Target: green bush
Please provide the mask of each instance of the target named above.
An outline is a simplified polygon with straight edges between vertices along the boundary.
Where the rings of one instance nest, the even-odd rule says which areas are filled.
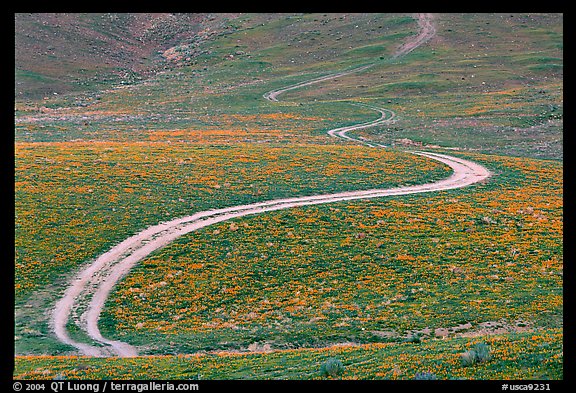
[[[331,377],[335,377],[343,373],[344,369],[344,365],[343,364],[339,359],[335,358],[329,358],[321,367],[321,374],[326,377],[330,376]]]
[[[475,345],[473,350],[475,354],[475,361],[479,363],[487,361],[491,358],[490,352],[490,348],[484,343],[479,343]]]
[[[433,373],[427,372],[417,372],[413,379],[416,380],[437,380],[437,376]]]
[[[491,358],[490,351],[489,347],[484,343],[479,343],[474,346],[472,350],[469,350],[461,354],[461,361],[463,366],[469,366],[487,361]]]
[[[460,355],[462,365],[466,367],[466,366],[470,366],[474,364],[475,362],[475,352],[472,350],[470,350],[465,352]]]
[[[421,343],[422,340],[421,339],[422,334],[420,333],[416,333],[412,335],[405,339],[405,342],[416,343]]]

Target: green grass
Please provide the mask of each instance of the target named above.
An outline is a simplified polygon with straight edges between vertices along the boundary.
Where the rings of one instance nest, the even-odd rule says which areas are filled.
[[[15,69],[15,82],[17,83],[26,81],[33,82],[42,83],[53,82],[54,78],[35,72],[27,70]]]
[[[248,15],[236,21],[237,28],[200,44],[199,49],[206,53],[197,58],[195,64],[157,75],[145,83],[137,83],[130,88],[105,93],[85,109],[97,112],[84,121],[81,109],[73,116],[60,112],[51,119],[19,122],[16,131],[16,141],[110,140],[148,140],[146,130],[218,127],[226,126],[222,119],[224,115],[288,112],[319,118],[296,124],[304,127],[298,136],[320,142],[328,128],[364,121],[366,116],[358,107],[345,105],[335,106],[334,102],[344,99],[370,102],[397,111],[399,122],[389,137],[393,139],[408,138],[425,143],[479,150],[488,153],[558,159],[562,157],[562,50],[553,43],[562,43],[561,22],[555,15],[530,16],[532,28],[523,27],[529,16],[482,15],[441,14],[434,16],[440,40],[434,40],[403,57],[392,61],[388,57],[404,38],[414,33],[415,24],[409,16],[372,14],[350,18],[334,14],[294,15]],[[369,70],[285,93],[281,99],[284,103],[270,103],[263,100],[262,94],[272,89],[371,62],[377,63]],[[53,107],[73,107],[81,97],[50,97],[42,106]],[[294,122],[271,121],[268,126],[291,132]],[[478,119],[477,124],[461,127],[458,119]],[[251,129],[259,125],[244,119],[242,127]],[[244,52],[231,59],[225,57],[238,51]],[[546,109],[551,105],[558,109],[552,114]],[[366,136],[378,136],[368,129]],[[34,115],[29,106],[26,116]]]
[[[362,102],[396,111],[397,123],[350,133],[393,146],[403,137],[426,144],[463,149],[450,153],[482,162],[495,173],[488,183],[442,193],[310,207],[236,220],[239,230],[231,231],[228,223],[190,234],[142,262],[117,288],[101,319],[104,334],[136,344],[146,354],[194,353],[199,350],[246,350],[252,343],[285,350],[267,354],[148,357],[136,359],[85,359],[57,357],[17,357],[17,377],[117,378],[322,378],[321,365],[334,356],[346,366],[341,378],[410,379],[425,371],[444,379],[562,379],[562,294],[563,20],[559,14],[438,14],[433,17],[439,36],[407,55],[393,60],[388,56],[417,29],[414,17],[403,14],[248,14],[221,21],[227,28],[197,43],[200,55],[181,66],[172,66],[142,81],[130,73],[123,89],[116,89],[120,76],[93,72],[91,65],[71,63],[54,68],[61,59],[50,53],[45,73],[16,68],[15,79],[47,99],[16,98],[16,353],[21,354],[68,354],[71,348],[57,342],[47,326],[47,313],[75,270],[127,236],[151,224],[205,209],[287,196],[429,181],[446,176],[446,168],[408,160],[399,152],[377,152],[326,136],[327,129],[373,120],[378,113],[350,102]],[[483,337],[405,340],[413,329],[449,327],[504,320],[511,324],[527,322],[535,331]],[[268,90],[374,62],[370,69],[283,94],[279,103],[266,102],[261,96]],[[493,359],[463,368],[459,356],[481,341],[489,343]],[[346,342],[367,344],[340,349],[300,349]],[[81,93],[52,95],[53,82]],[[372,332],[398,331],[401,337],[387,338]],[[109,29],[97,23],[91,27],[113,39]],[[74,338],[83,335],[74,324],[68,325]],[[170,284],[155,288],[160,278]]]
[[[476,330],[483,322],[528,320],[532,326],[561,327],[562,295],[561,165],[548,161],[526,161],[474,155],[474,160],[484,162],[496,175],[489,183],[469,189],[455,190],[435,195],[418,195],[306,207],[236,220],[240,229],[231,232],[228,222],[190,234],[143,261],[118,287],[104,313],[102,327],[105,334],[140,346],[143,353],[156,354],[194,353],[199,350],[238,350],[256,342],[268,342],[275,348],[315,347],[347,342],[403,341],[411,330],[448,328],[471,322]],[[384,338],[373,332],[396,330],[397,337]],[[152,282],[165,282],[166,286],[156,287]]]
[[[260,147],[256,145],[212,146],[161,143],[145,144],[109,143],[103,144],[16,144],[16,245],[16,302],[18,306],[16,332],[19,337],[16,344],[19,353],[35,353],[32,348],[39,347],[44,354],[53,343],[44,311],[52,308],[56,298],[63,290],[66,282],[77,269],[125,238],[150,225],[212,208],[225,207],[297,195],[308,195],[425,182],[448,176],[449,171],[445,166],[403,153],[381,152],[360,147],[288,145]],[[42,339],[24,332],[29,328],[43,333]],[[421,167],[414,172],[414,165]]]
[[[275,379],[333,379],[322,375],[321,366],[333,356],[343,361],[344,371],[335,379],[364,379],[411,380],[420,372],[433,372],[440,380],[563,380],[563,352],[561,344],[562,331],[551,329],[536,333],[510,334],[481,338],[490,345],[492,357],[489,361],[465,368],[460,365],[459,354],[471,348],[480,340],[476,338],[458,338],[428,341],[417,345],[411,343],[397,344],[382,344],[326,349],[291,350],[268,353],[242,354],[212,354],[184,356],[143,357],[131,359],[110,358],[106,359],[78,357],[15,357],[15,379],[51,379],[58,376],[68,379],[130,379],[134,380],[173,379],[182,380]]]

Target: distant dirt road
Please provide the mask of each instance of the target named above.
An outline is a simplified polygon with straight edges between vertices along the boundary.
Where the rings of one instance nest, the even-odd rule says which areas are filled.
[[[417,14],[419,28],[419,32],[416,37],[414,37],[405,43],[397,50],[393,56],[395,58],[405,55],[409,53],[429,40],[436,35],[436,30],[434,24],[433,26],[432,20],[433,16],[429,13],[424,14]]]
[[[432,14],[426,13],[417,14],[417,21],[419,28],[418,34],[410,39],[396,50],[392,57],[394,59],[407,54],[428,41],[436,34],[436,30],[432,22]],[[376,62],[361,66],[345,71],[335,73],[312,79],[275,90],[270,91],[264,94],[263,97],[268,100],[277,102],[279,95],[285,92],[318,83],[328,80],[367,70],[377,64]]]
[[[397,195],[405,195],[446,190],[468,186],[488,178],[491,174],[485,167],[470,161],[442,154],[427,152],[411,152],[443,163],[451,167],[453,171],[451,176],[441,181],[414,186],[356,191],[272,200],[244,205],[205,211],[152,226],[130,237],[103,254],[76,275],[52,312],[51,323],[54,332],[60,341],[75,347],[84,355],[101,357],[110,356],[133,357],[138,355],[136,348],[124,342],[104,338],[98,328],[98,321],[105,303],[114,286],[140,261],[153,252],[169,244],[178,237],[213,224],[239,217],[267,212],[304,206],[351,200],[375,198]],[[372,147],[385,147],[379,144],[347,136],[346,132],[395,122],[395,113],[391,110],[364,104],[353,103],[356,105],[362,105],[379,112],[381,116],[375,120],[355,125],[333,129],[326,132],[331,136],[341,138]],[[435,33],[429,14],[418,14],[419,34],[401,46],[394,56],[397,57],[410,52],[431,38]],[[344,72],[336,73],[279,89],[263,94],[268,101],[278,101],[278,97],[281,93],[351,73],[362,71],[373,65],[367,65]],[[77,341],[70,336],[66,325],[75,318],[84,332],[93,340],[92,344]]]

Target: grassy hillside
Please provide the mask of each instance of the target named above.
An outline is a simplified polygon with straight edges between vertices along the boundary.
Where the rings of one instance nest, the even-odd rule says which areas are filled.
[[[419,29],[412,14],[16,14],[15,209],[16,378],[64,378],[322,379],[321,365],[334,356],[344,363],[343,379],[414,379],[419,372],[430,372],[440,379],[562,379],[563,273],[563,16],[559,14],[433,14],[436,37],[402,58],[392,58],[393,52]],[[404,151],[415,147],[470,159],[486,166],[493,174],[488,182],[459,190],[305,207],[242,218],[190,233],[145,259],[115,288],[99,321],[103,335],[135,344],[145,356],[137,359],[93,359],[73,357],[73,348],[58,342],[48,326],[48,314],[74,272],[126,237],[159,222],[205,210],[283,197],[421,183],[448,177],[448,167]],[[372,149],[326,135],[328,129],[377,119],[378,113],[353,101],[394,110],[397,122],[349,133],[392,146],[387,149]],[[264,92],[366,64],[374,64],[366,70],[284,93],[278,103],[264,100]],[[492,357],[488,362],[463,367],[460,354],[480,342],[490,345]],[[87,340],[73,322],[68,327],[76,340]]]
[[[193,353],[199,350],[244,350],[254,343],[279,348],[326,346],[346,342],[363,343],[407,340],[414,332],[424,330],[426,338],[442,336],[444,331],[463,325],[462,330],[477,331],[488,321],[505,321],[505,325],[529,325],[533,328],[560,327],[562,323],[562,189],[561,166],[545,162],[475,156],[498,174],[488,185],[475,187],[475,193],[464,190],[390,198],[383,200],[345,202],[284,211],[238,220],[238,230],[230,230],[232,224],[226,223],[185,236],[140,264],[118,288],[101,323],[111,336],[140,345],[143,353]]]
[[[398,14],[318,15],[255,14],[228,20],[221,15],[224,32],[198,41],[193,64],[169,70],[129,87],[85,95],[58,96],[39,101],[18,100],[16,139],[28,141],[95,140],[150,140],[149,130],[218,129],[230,126],[230,116],[252,116],[254,121],[242,117],[243,129],[259,128],[259,114],[280,112],[306,118],[307,131],[298,137],[323,135],[322,129],[364,120],[369,112],[334,102],[349,99],[362,100],[398,111],[400,122],[396,126],[366,130],[371,138],[393,143],[406,138],[426,144],[472,149],[492,153],[549,158],[562,158],[563,76],[562,19],[560,15],[441,14],[435,16],[438,34],[430,43],[398,60],[390,60],[389,56],[405,38],[416,31],[412,17]],[[261,99],[263,93],[277,87],[367,63],[377,64],[367,71],[286,93],[282,103],[272,104]],[[269,120],[263,124],[287,131],[303,123]],[[309,101],[308,105],[293,105],[290,100]],[[183,140],[196,141],[192,134]]]
[[[16,379],[52,379],[56,377],[68,379],[167,379],[190,380],[214,379],[218,380],[235,379],[291,379],[376,379],[399,380],[416,379],[418,374],[427,373],[438,379],[507,380],[534,380],[563,379],[563,354],[560,342],[563,332],[552,329],[537,334],[523,333],[492,336],[485,341],[489,346],[492,357],[489,361],[471,366],[463,366],[459,356],[482,341],[477,338],[460,338],[428,341],[421,343],[350,345],[325,349],[287,350],[270,353],[236,354],[225,353],[203,354],[188,356],[173,356],[145,357],[130,359],[105,359],[78,357],[20,357],[14,374]],[[331,359],[341,360],[343,367],[342,373],[333,376],[322,374],[322,367]]]
[[[16,351],[20,354],[32,353],[46,346],[46,339],[51,336],[44,315],[38,314],[38,304],[46,310],[62,290],[62,283],[81,266],[123,239],[151,225],[200,211],[287,197],[423,183],[447,177],[450,169],[441,164],[401,152],[385,152],[359,147],[290,145],[262,146],[251,144],[228,146],[202,146],[156,142],[151,144],[135,143],[20,143],[16,149],[15,289],[18,320],[16,326]]]
[[[234,15],[220,15],[216,17],[205,14],[129,13],[17,13],[15,17],[15,61],[16,99],[37,98],[59,94],[87,90],[98,91],[114,84],[125,84],[135,82],[153,74],[159,69],[192,61],[195,51],[183,59],[177,58],[166,51],[183,42],[188,42],[192,45],[226,28],[225,21]]]

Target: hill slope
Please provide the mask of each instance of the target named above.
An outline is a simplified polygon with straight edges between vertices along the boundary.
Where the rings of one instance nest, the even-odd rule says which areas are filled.
[[[15,27],[16,55],[15,59],[16,77],[16,97],[39,97],[49,94],[100,88],[111,83],[131,82],[150,75],[153,70],[166,66],[167,57],[163,56],[164,51],[182,42],[194,42],[213,34],[223,27],[228,15],[220,15],[216,18],[207,14],[192,14],[144,13],[140,14],[120,13],[33,13],[31,14],[15,14]]]
[[[170,14],[17,14],[16,111],[16,331],[17,375],[24,378],[111,376],[129,377],[171,369],[173,377],[222,378],[317,378],[326,355],[341,358],[346,368],[343,378],[414,378],[418,370],[434,372],[439,378],[562,378],[563,257],[562,236],[563,20],[560,14],[436,14],[425,17],[436,34],[415,50],[395,57],[423,31],[414,14],[321,14],[174,15]],[[58,323],[48,321],[68,288],[74,288],[77,275],[120,242],[145,229],[214,208],[234,208],[242,204],[346,191],[363,192],[377,187],[402,186],[445,178],[450,169],[409,153],[414,147],[482,164],[493,174],[486,183],[431,194],[342,201],[240,217],[189,233],[144,259],[124,278],[104,267],[91,276],[115,284],[96,323],[104,337],[137,346],[139,355],[181,355],[117,360],[104,365],[97,359],[87,359],[81,370],[69,366],[79,358],[52,355],[77,355],[79,351],[55,333],[59,325],[74,342],[94,343],[92,305],[82,300]],[[468,367],[460,362],[460,354],[479,340],[491,346],[492,360]],[[153,248],[146,238],[140,244],[146,251]],[[235,361],[223,368],[226,357]]]

